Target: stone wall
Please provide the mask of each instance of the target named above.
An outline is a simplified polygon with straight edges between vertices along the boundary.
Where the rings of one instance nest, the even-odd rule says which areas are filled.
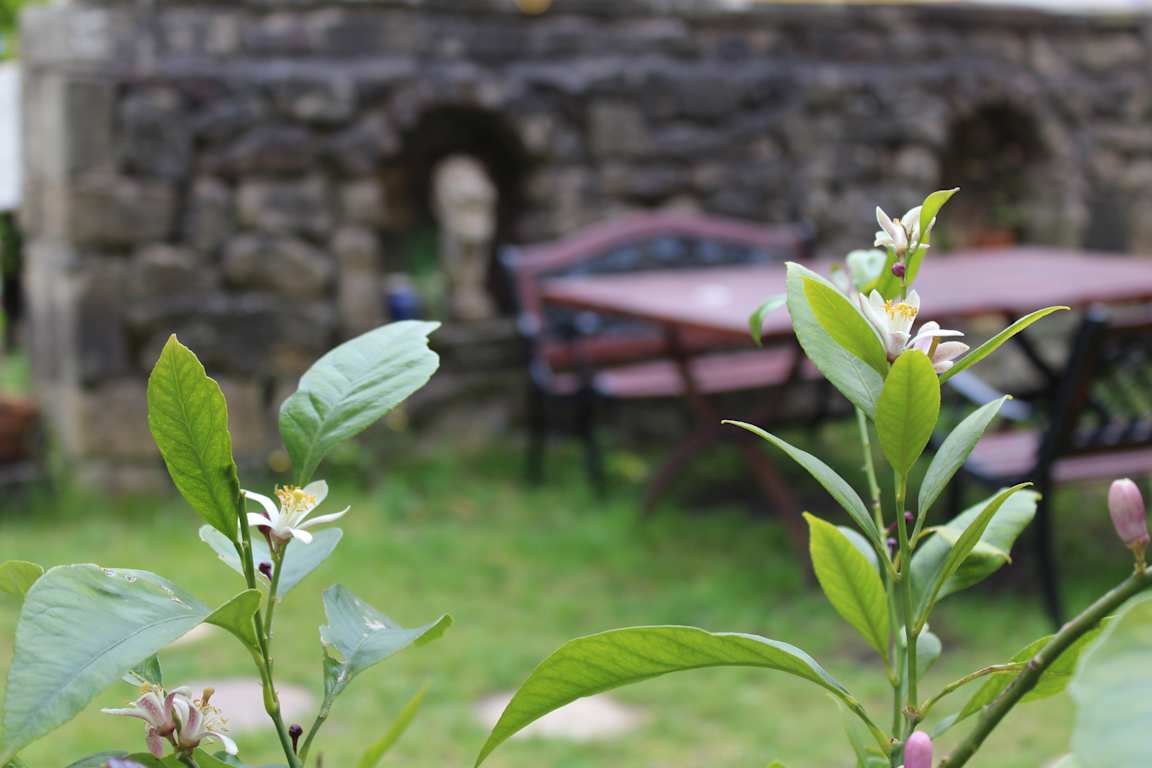
[[[825,254],[867,243],[873,204],[897,211],[948,180],[950,133],[987,115],[986,132],[1015,136],[1007,155],[1029,149],[1013,179],[1012,224],[1031,240],[1073,245],[1088,240],[1152,251],[1152,219],[1131,214],[1152,203],[1152,55],[1146,18],[1084,18],[1005,10],[939,7],[760,7],[736,11],[720,0],[556,2],[554,12],[530,18],[502,0],[77,1],[29,9],[24,27],[27,269],[31,347],[39,392],[67,452],[97,473],[155,459],[143,417],[144,377],[168,333],[176,332],[200,354],[230,395],[238,450],[259,456],[268,442],[267,412],[308,362],[337,340],[384,321],[380,286],[387,273],[407,271],[405,235],[424,218],[428,163],[448,150],[470,150],[488,162],[502,190],[502,239],[527,242],[555,236],[614,213],[641,207],[679,205],[766,222],[805,220],[814,225]],[[491,366],[508,372],[509,356],[495,353]],[[482,337],[508,339],[508,331],[485,327]],[[468,328],[447,335],[468,348]],[[969,193],[977,218],[983,196]]]

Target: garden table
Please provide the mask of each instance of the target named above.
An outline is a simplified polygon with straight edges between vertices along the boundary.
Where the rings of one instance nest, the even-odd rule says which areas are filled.
[[[547,304],[646,321],[662,327],[676,358],[688,403],[696,420],[696,429],[649,480],[644,506],[651,506],[690,456],[697,455],[719,438],[719,416],[696,382],[683,339],[688,334],[705,332],[719,341],[749,340],[748,317],[762,301],[785,290],[786,267],[782,264],[650,271],[553,279],[542,286],[541,298]],[[1041,247],[1010,247],[929,255],[915,285],[924,302],[926,319],[961,320],[996,314],[1009,322],[1041,307],[1056,305],[1083,308],[1091,304],[1152,300],[1152,258]],[[750,443],[743,450],[765,494],[782,512],[792,538],[803,543],[805,532],[797,515],[790,491],[765,455]],[[791,336],[791,321],[784,310],[766,315],[762,334],[767,341]],[[1044,376],[1055,376],[1021,334],[1016,337],[1029,360]],[[825,275],[832,262],[815,262],[807,265]]]

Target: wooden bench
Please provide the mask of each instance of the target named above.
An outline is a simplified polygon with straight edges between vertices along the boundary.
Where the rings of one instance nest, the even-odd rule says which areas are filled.
[[[527,471],[532,481],[542,478],[547,440],[565,417],[584,444],[588,478],[599,491],[605,486],[596,428],[597,416],[605,403],[622,400],[683,398],[686,394],[681,366],[686,357],[703,394],[717,394],[777,386],[812,371],[793,344],[755,351],[749,341],[737,346],[730,340],[700,331],[671,341],[656,324],[547,305],[541,298],[540,287],[549,280],[596,275],[772,263],[808,258],[812,239],[808,228],[794,225],[766,227],[718,217],[680,213],[650,213],[629,216],[587,229],[567,239],[528,247],[506,248],[500,259],[512,283],[527,360],[529,437]]]
[[[1114,309],[1094,308],[1088,311],[1075,335],[1067,361],[1049,398],[1032,406],[1017,400],[1008,402],[1000,413],[1014,427],[985,435],[967,460],[963,474],[991,486],[1005,486],[1031,480],[1042,495],[1033,524],[1036,563],[1044,591],[1046,606],[1056,624],[1063,614],[1053,542],[1050,498],[1054,486],[1064,483],[1109,480],[1126,476],[1142,477],[1152,474],[1152,308],[1148,305]],[[967,371],[949,381],[968,400],[986,402],[1000,395]],[[953,511],[959,511],[960,475],[953,489]],[[1093,514],[1106,514],[1103,497],[1091,506]]]

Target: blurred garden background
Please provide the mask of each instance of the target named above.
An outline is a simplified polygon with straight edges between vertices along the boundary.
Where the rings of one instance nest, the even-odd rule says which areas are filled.
[[[1110,532],[1103,481],[1123,472],[1147,483],[1152,433],[1131,438],[1117,464],[1108,459],[1064,473],[1042,447],[1078,361],[1076,341],[1095,305],[1152,302],[1152,51],[1148,2],[781,3],[728,0],[447,0],[25,3],[0,0],[0,262],[4,326],[0,394],[0,557],[50,565],[91,561],[164,573],[212,605],[234,595],[240,581],[197,538],[198,519],[173,492],[146,423],[146,376],[171,332],[196,351],[227,396],[242,486],[266,493],[288,476],[273,417],[303,371],[332,345],[389,321],[422,318],[444,322],[431,339],[442,366],[427,388],[322,467],[335,506],[351,505],[339,553],[308,578],[312,589],[340,581],[406,626],[449,611],[457,622],[444,639],[354,683],[319,747],[329,768],[352,765],[362,740],[382,731],[417,688],[429,686],[422,712],[385,765],[470,766],[505,695],[565,639],[625,625],[682,624],[793,639],[881,712],[888,692],[867,647],[825,603],[787,526],[804,510],[835,518],[834,504],[803,472],[757,446],[721,439],[718,419],[766,420],[863,489],[853,422],[839,395],[804,372],[790,338],[767,320],[765,349],[754,347],[745,320],[764,296],[684,270],[776,268],[789,258],[821,265],[872,245],[876,204],[898,214],[935,188],[961,187],[933,240],[931,257],[970,267],[950,286],[978,297],[995,274],[1017,294],[950,308],[972,340],[986,338],[1020,307],[1069,302],[1075,308],[990,367],[952,402],[1002,389],[1020,394],[1018,436],[976,467],[952,510],[978,501],[1016,470],[1042,473],[1064,608],[1076,611],[1131,570]],[[770,763],[833,768],[847,765],[836,703],[799,683],[764,671],[708,670],[654,680],[502,748],[490,766],[722,768]],[[946,649],[931,684],[1001,660],[1052,627],[1027,535],[1014,561],[981,587],[945,601],[932,628]],[[1072,704],[1065,695],[1021,707],[978,759],[987,768],[1047,766],[1067,751]],[[278,674],[299,692],[299,719],[310,718],[319,697],[321,604],[295,599],[279,614]],[[25,753],[27,765],[62,766],[79,755],[139,740],[140,727],[90,711]],[[162,653],[168,679],[220,683],[252,672],[223,631],[191,637]],[[276,734],[240,726],[234,733],[251,765],[277,760]],[[0,602],[0,658],[9,658],[19,605]],[[1148,380],[1136,383],[1136,418],[1152,419]],[[589,284],[657,273],[598,295]],[[98,700],[115,707],[133,695],[125,685]]]

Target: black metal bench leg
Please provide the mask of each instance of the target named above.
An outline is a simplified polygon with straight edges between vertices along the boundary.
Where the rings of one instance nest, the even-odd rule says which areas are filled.
[[[526,443],[525,474],[527,482],[532,485],[539,485],[543,480],[545,456],[549,433],[548,407],[547,395],[534,388],[529,391],[528,402],[528,438]]]
[[[1037,505],[1036,513],[1033,525],[1033,539],[1038,572],[1041,582],[1046,611],[1056,627],[1063,625],[1064,613],[1055,554],[1055,545],[1053,532],[1051,494],[1052,488],[1050,483],[1042,483],[1038,487],[1041,497]]]
[[[603,465],[603,457],[597,433],[597,396],[595,392],[585,390],[579,395],[577,406],[577,429],[584,447],[586,471],[589,483],[597,496],[602,497],[606,494],[606,482]]]

